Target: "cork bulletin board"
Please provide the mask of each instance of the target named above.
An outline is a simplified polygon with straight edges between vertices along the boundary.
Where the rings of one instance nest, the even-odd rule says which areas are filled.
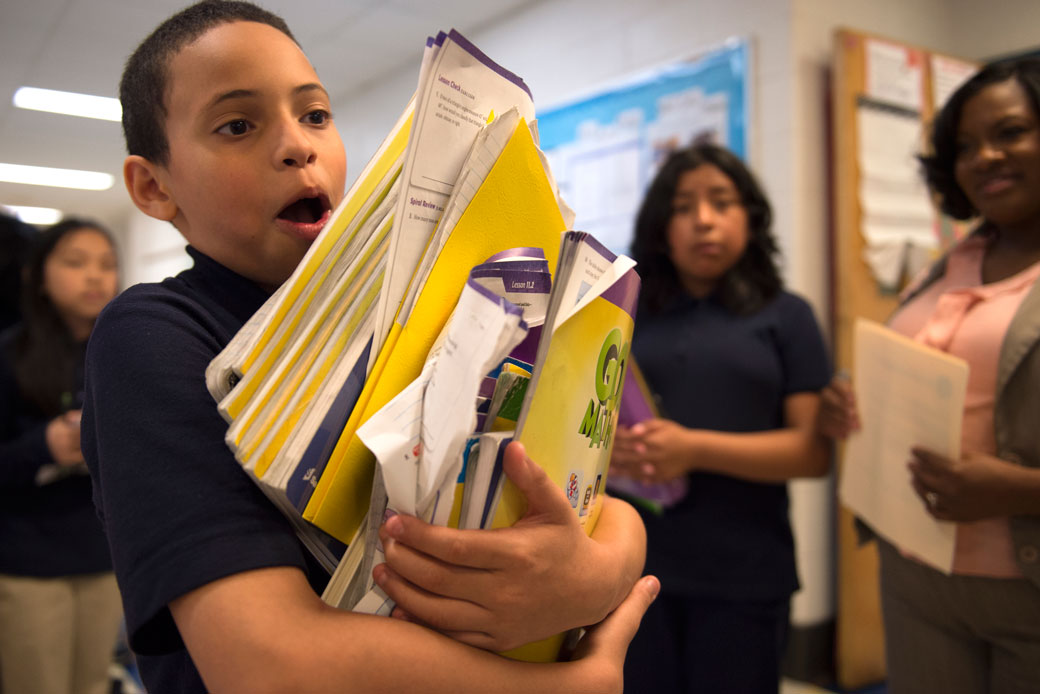
[[[939,216],[922,186],[914,153],[923,151],[925,130],[939,104],[978,67],[974,63],[877,36],[841,28],[836,32],[831,90],[832,181],[831,278],[834,355],[837,368],[852,371],[852,325],[858,316],[884,323],[897,307],[899,290],[917,270],[965,232],[965,228]],[[851,514],[839,505],[835,666],[838,685],[853,690],[886,678],[877,576],[877,553],[875,544],[859,545]]]

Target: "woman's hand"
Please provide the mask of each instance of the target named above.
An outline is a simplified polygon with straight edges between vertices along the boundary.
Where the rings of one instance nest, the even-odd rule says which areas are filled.
[[[823,436],[834,439],[845,439],[852,433],[860,429],[859,415],[854,392],[850,383],[846,377],[838,375],[820,392],[820,405],[817,417],[817,430]]]
[[[924,448],[914,447],[908,467],[912,476],[911,482],[930,514],[938,520],[964,522],[994,517],[1033,512],[1040,504],[1040,500],[1028,497],[1036,487],[1035,481],[1028,478],[1037,476],[1037,472],[993,456],[972,452],[964,453],[960,459],[954,460]]]
[[[54,461],[58,464],[68,466],[82,464],[84,460],[80,445],[80,410],[73,410],[51,420],[46,426],[45,435],[46,444]]]

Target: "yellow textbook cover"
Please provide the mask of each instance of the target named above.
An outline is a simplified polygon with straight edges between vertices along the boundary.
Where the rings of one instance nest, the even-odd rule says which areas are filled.
[[[613,438],[630,351],[640,280],[630,262],[619,266],[623,272],[606,289],[563,319],[551,333],[546,328],[541,339],[549,342],[535,366],[535,373],[528,389],[529,400],[518,424],[516,439],[523,443],[530,458],[546,470],[552,480],[564,490],[586,533],[591,534],[601,511]],[[506,527],[515,523],[526,512],[526,501],[507,479],[490,524],[492,528]],[[551,661],[556,659],[566,635],[561,634],[549,639],[526,645],[504,654],[519,659],[533,661]],[[613,263],[614,255],[585,234],[583,241],[592,243]]]
[[[420,374],[425,358],[452,311],[471,269],[496,253],[515,247],[542,247],[551,268],[556,265],[560,234],[567,228],[555,192],[527,123],[521,119],[498,159],[456,225],[435,264],[403,328],[393,328],[357,405],[365,403],[362,415],[351,417],[304,513],[305,518],[340,541],[349,542],[367,510],[374,458],[353,432]]]

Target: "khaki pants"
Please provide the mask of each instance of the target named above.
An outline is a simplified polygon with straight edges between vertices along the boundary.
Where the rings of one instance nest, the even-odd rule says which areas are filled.
[[[1040,589],[1026,579],[1002,579],[956,575],[948,576],[903,556],[889,544],[879,540],[882,608],[885,626],[889,694],[1037,694],[1040,690]]]
[[[113,573],[44,579],[0,574],[0,690],[5,694],[107,694],[110,690],[108,669],[112,661],[122,614],[119,594]]]

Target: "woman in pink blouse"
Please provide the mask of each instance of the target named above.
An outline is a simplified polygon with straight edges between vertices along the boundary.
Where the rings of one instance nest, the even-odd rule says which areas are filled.
[[[953,574],[938,573],[880,539],[881,588],[890,694],[941,692],[947,694],[1040,692],[1040,287],[1036,280],[1040,273],[1040,60],[1022,59],[988,65],[957,90],[935,119],[931,140],[933,154],[921,157],[929,185],[940,199],[943,211],[957,219],[979,218],[979,226],[910,287],[888,325],[908,337],[966,360],[970,367],[962,430],[961,458],[954,460],[917,446],[907,453],[910,482],[933,518],[957,522]],[[839,439],[860,425],[851,385],[836,378],[822,394],[820,430]]]

